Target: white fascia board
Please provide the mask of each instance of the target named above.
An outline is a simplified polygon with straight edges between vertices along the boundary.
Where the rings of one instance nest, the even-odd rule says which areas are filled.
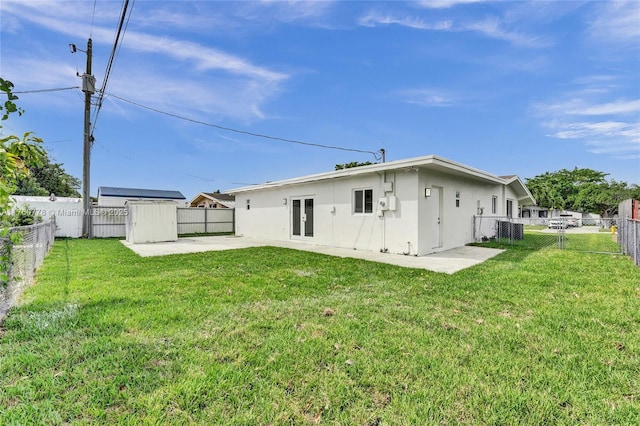
[[[224,192],[234,194],[281,187],[285,186],[355,176],[365,174],[382,172],[386,171],[418,168],[442,170],[451,173],[468,176],[487,181],[504,184],[505,180],[496,176],[475,168],[460,164],[444,158],[433,155],[427,156],[357,167],[305,176],[232,189]]]
[[[506,185],[510,185],[514,184],[519,187],[518,193],[524,194],[518,198],[519,201],[530,200],[534,206],[536,202],[533,196],[523,181],[517,176],[513,176],[506,180]]]

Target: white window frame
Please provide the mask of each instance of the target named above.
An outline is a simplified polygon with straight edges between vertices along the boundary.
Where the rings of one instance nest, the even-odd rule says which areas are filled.
[[[352,197],[352,210],[353,214],[357,214],[368,215],[373,214],[374,209],[373,202],[373,188],[359,188],[353,190]],[[367,198],[367,193],[370,193],[370,201],[371,199],[370,207],[370,211],[367,210],[367,206],[368,207],[366,202]],[[360,209],[357,200],[360,199],[361,203]]]

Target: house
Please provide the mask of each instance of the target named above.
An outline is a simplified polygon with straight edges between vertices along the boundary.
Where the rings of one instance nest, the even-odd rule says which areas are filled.
[[[227,192],[236,196],[236,234],[277,240],[299,240],[335,247],[416,255],[424,255],[461,246],[474,241],[474,215],[484,215],[518,217],[521,206],[536,203],[520,178],[516,176],[501,177],[433,155],[426,156],[335,171],[234,189]]]
[[[190,207],[209,208],[235,208],[235,196],[227,194],[223,194],[218,191],[217,192],[211,193],[200,192],[197,196],[193,198],[189,204]]]
[[[102,186],[98,188],[98,206],[118,207],[125,205],[126,201],[140,201],[145,200],[149,201],[156,200],[171,200],[177,202],[178,206],[182,207],[186,206],[186,198],[181,192],[173,190],[164,190],[146,189],[128,188],[108,187]]]

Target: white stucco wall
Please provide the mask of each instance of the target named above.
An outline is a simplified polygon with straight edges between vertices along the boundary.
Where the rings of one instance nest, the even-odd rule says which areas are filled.
[[[417,255],[423,255],[462,246],[474,241],[474,228],[473,217],[479,214],[478,205],[483,208],[483,215],[491,214],[492,197],[497,196],[497,215],[506,215],[506,199],[512,199],[514,203],[514,218],[518,213],[518,202],[516,194],[507,186],[485,179],[478,179],[431,170],[411,168],[405,170],[399,170],[336,178],[308,183],[299,183],[254,191],[236,193],[236,234],[279,240],[298,239],[321,245],[375,251],[385,250],[391,253]],[[314,237],[292,236],[292,200],[298,198],[310,198],[314,200]],[[373,189],[374,208],[371,214],[353,213],[353,191],[359,189]],[[378,202],[381,197],[395,197],[395,210],[387,210],[380,216]],[[393,192],[385,192],[384,182],[392,182]],[[425,197],[425,188],[431,188],[433,196]],[[456,207],[456,193],[458,197],[460,207]]]
[[[420,196],[419,201],[419,219],[418,223],[420,244],[419,249],[420,254],[426,254],[461,246],[474,241],[473,230],[473,216],[478,214],[478,200],[486,213],[491,207],[492,195],[500,197],[502,185],[493,184],[458,176],[431,171],[427,172],[421,171],[419,177]],[[431,189],[432,195],[428,197],[423,196],[425,188]],[[436,237],[436,228],[439,229],[440,238]]]
[[[408,220],[414,222],[417,214],[415,206],[415,191],[409,190],[407,185],[394,185],[401,191],[396,191],[396,211],[385,211],[384,217],[378,216],[378,200],[386,195],[393,196],[392,192],[385,194],[383,184],[384,175],[372,174],[372,175],[333,179],[331,180],[236,194],[236,234],[279,240],[298,239],[318,244],[353,249],[378,251],[386,247],[391,252],[400,253],[407,250],[407,240],[417,244],[417,234],[415,226],[404,226]],[[314,237],[292,236],[292,200],[298,198],[312,198],[314,202]],[[353,213],[352,206],[353,191],[360,189],[372,189],[374,204],[373,213]],[[409,191],[412,195],[413,201],[409,199]],[[247,199],[251,207],[247,209]]]
[[[27,196],[11,196],[14,204],[12,210],[19,209],[24,209],[33,210],[37,216],[41,216],[44,221],[48,221],[51,217],[55,217],[56,225],[56,237],[68,237],[77,238],[82,235],[83,207],[81,198],[75,198],[59,197],[54,201],[50,201],[49,197]]]

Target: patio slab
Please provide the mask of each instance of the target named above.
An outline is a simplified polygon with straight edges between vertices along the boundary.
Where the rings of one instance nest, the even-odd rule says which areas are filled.
[[[313,252],[345,258],[354,258],[412,268],[423,269],[451,274],[483,262],[504,251],[503,250],[490,248],[467,246],[457,248],[424,256],[412,256],[330,247],[295,241],[277,241],[235,236],[205,236],[201,237],[194,237],[180,238],[176,241],[140,244],[132,244],[122,239],[123,244],[142,257],[146,257],[214,251],[237,249],[253,247],[273,246]]]

